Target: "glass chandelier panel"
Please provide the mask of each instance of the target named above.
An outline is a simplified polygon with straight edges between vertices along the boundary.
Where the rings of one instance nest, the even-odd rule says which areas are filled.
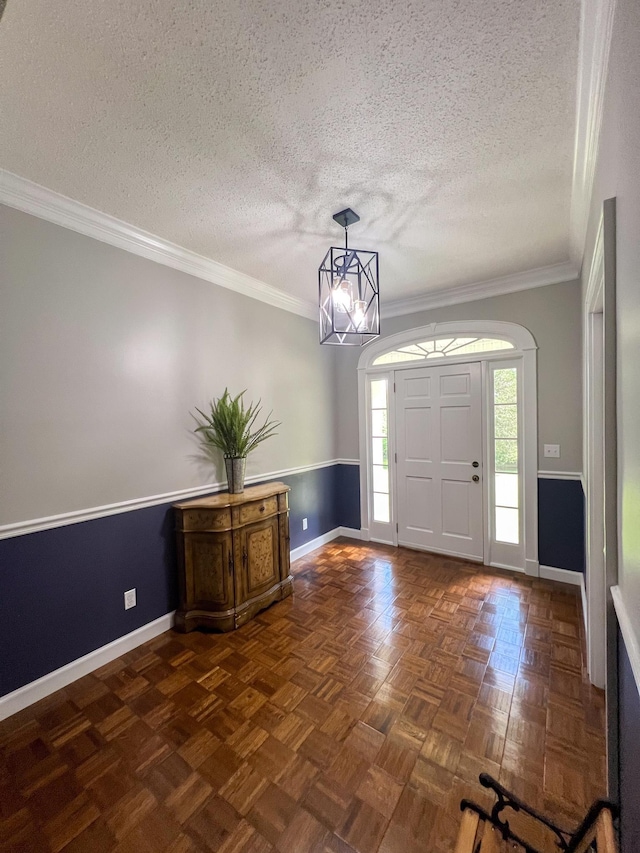
[[[360,218],[352,211],[348,209],[333,217],[345,228],[345,244],[344,248],[330,247],[320,267],[319,274],[320,343],[338,345],[361,345],[380,335],[378,269],[378,252],[348,248],[347,226]]]

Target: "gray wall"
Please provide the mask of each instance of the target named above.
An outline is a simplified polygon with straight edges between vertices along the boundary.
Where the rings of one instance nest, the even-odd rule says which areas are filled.
[[[618,512],[618,582],[636,643],[640,642],[640,374],[640,115],[637,105],[640,88],[640,5],[637,0],[618,0],[616,5],[595,182],[583,269],[583,284],[586,291],[597,230],[604,200],[616,197],[617,386]],[[607,662],[619,661],[617,696],[614,690],[616,679],[609,670],[608,724],[616,731],[619,722],[619,750],[609,760],[613,795],[619,794],[621,809],[621,853],[636,853],[640,844],[640,765],[637,759],[638,749],[637,734],[640,705],[638,690],[629,661],[633,649],[610,623],[608,627],[609,645]]]
[[[225,479],[200,453],[189,413],[229,387],[234,393],[248,388],[247,399],[262,398],[265,410],[283,423],[276,437],[262,445],[248,461],[249,476],[334,459],[334,350],[318,346],[317,324],[307,320],[6,207],[0,208],[0,525],[185,489]]]
[[[628,611],[636,621],[637,638],[640,642],[640,472],[640,150],[640,111],[637,106],[640,89],[640,4],[635,0],[618,0],[616,8],[595,187],[592,202],[586,253],[583,268],[583,279],[586,286],[603,200],[616,196],[617,276],[618,412],[618,472],[621,535],[619,559],[620,582]]]
[[[580,282],[573,282],[549,286],[383,320],[383,336],[437,322],[464,320],[497,320],[517,323],[527,328],[533,335],[538,346],[538,428],[540,469],[578,472],[582,470],[582,429],[581,408],[582,402]],[[337,424],[338,455],[342,458],[358,458],[357,395],[356,369],[360,351],[339,351],[337,355],[337,371],[338,395]],[[543,458],[544,443],[561,444],[561,455],[559,459]]]

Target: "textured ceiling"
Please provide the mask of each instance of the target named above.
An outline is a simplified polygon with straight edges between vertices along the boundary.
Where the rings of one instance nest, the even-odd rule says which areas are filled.
[[[379,249],[384,300],[389,301],[565,261],[569,256],[569,220],[579,24],[579,0],[197,0],[9,0],[0,27],[0,166],[302,298],[315,300],[318,266],[328,246],[343,239],[330,216],[347,205],[355,208],[363,220],[349,233],[352,246]]]

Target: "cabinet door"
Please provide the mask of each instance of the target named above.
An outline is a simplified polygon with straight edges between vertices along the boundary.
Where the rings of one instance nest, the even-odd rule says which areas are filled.
[[[276,516],[261,522],[250,524],[238,531],[238,544],[240,553],[235,556],[243,570],[236,571],[237,593],[237,605],[245,601],[261,594],[279,582],[279,540],[278,517]]]
[[[199,608],[215,610],[233,609],[234,602],[232,551],[232,535],[228,532],[223,533],[193,533],[185,534],[185,583],[188,608]]]

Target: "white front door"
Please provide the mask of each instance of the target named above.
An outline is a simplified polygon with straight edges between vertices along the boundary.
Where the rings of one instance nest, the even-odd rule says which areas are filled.
[[[479,363],[396,370],[397,504],[398,544],[452,554],[477,560],[483,560],[483,521],[481,367]]]

